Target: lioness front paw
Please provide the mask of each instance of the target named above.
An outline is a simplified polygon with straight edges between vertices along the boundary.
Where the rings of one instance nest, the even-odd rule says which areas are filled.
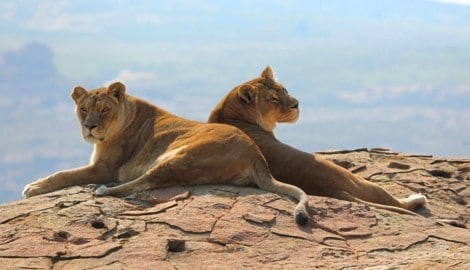
[[[28,197],[32,196],[32,189],[31,184],[27,184],[24,188],[22,192],[23,199],[24,198],[28,198]]]
[[[48,176],[43,178],[39,178],[39,179],[31,183],[27,184],[24,188],[22,192],[23,197],[26,198],[37,195],[43,194],[54,190],[58,188],[54,187],[53,183],[52,181],[54,176],[52,175],[53,176]]]
[[[28,184],[25,186],[22,192],[22,194],[24,198],[28,198],[32,196],[41,194],[42,193],[41,190],[41,184],[38,179],[38,181]]]

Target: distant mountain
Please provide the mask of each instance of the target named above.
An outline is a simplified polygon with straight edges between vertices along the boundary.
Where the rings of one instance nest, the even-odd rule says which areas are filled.
[[[54,53],[47,45],[33,42],[26,44],[18,50],[5,52],[0,63],[0,93],[2,97],[0,104],[0,120],[2,124],[2,132],[0,136],[0,165],[2,188],[0,192],[0,201],[7,201],[20,198],[22,188],[28,181],[32,181],[41,176],[45,176],[53,170],[77,159],[77,154],[73,147],[63,152],[63,146],[70,137],[70,132],[73,128],[73,118],[72,105],[69,99],[70,85],[64,77],[60,75],[54,63]]]
[[[58,95],[66,85],[66,81],[59,73],[54,63],[54,56],[53,51],[45,44],[32,42],[26,44],[17,51],[9,51],[4,53],[0,65],[0,94],[16,100],[37,99],[50,104],[57,102],[62,98]]]
[[[3,56],[3,62],[0,66],[0,71],[1,69],[3,77],[9,77],[10,80],[19,82],[24,81],[24,76],[28,76],[28,79],[32,81],[40,81],[45,79],[43,78],[54,78],[59,75],[53,62],[53,52],[47,45],[38,43],[26,43],[18,52],[6,52]]]

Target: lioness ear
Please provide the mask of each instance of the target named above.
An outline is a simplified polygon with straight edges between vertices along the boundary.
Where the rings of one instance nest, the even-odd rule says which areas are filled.
[[[124,84],[120,82],[114,82],[108,86],[108,94],[110,94],[114,97],[118,99],[121,102],[124,97],[126,88]]]
[[[261,75],[261,78],[270,79],[268,80],[276,81],[276,80],[274,72],[270,66],[267,66],[263,71]]]
[[[73,90],[71,94],[72,99],[76,102],[77,104],[81,97],[82,97],[87,94],[87,90],[80,86],[76,86]]]
[[[251,85],[241,85],[238,90],[238,94],[241,100],[246,103],[249,104],[256,100],[256,93],[254,87]]]

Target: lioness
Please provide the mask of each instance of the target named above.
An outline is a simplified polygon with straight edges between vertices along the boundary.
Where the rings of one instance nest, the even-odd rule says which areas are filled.
[[[116,181],[123,183],[118,186],[112,187],[100,186],[95,193],[117,196],[124,196],[135,192],[174,185],[229,184],[244,186],[254,184],[262,189],[291,196],[299,201],[294,211],[295,221],[302,226],[308,221],[307,206],[308,196],[300,188],[277,181],[272,177],[267,164],[256,144],[239,129],[226,125],[201,123],[187,120],[174,115],[145,101],[126,94],[124,84],[116,82],[104,87],[89,91],[79,86],[74,88],[71,95],[76,104],[76,113],[81,126],[83,138],[93,144],[94,148],[89,166],[58,172],[29,184],[24,188],[23,195],[28,197],[75,185],[82,185],[91,183],[104,184]]]
[[[299,115],[299,102],[293,97],[289,95],[285,87],[275,79],[272,69],[268,66],[262,73],[260,77],[237,86],[222,99],[211,113],[208,122],[229,124],[238,127],[254,140],[260,149],[267,161],[273,176],[280,181],[298,186],[310,195],[326,196],[344,200],[366,202],[371,205],[402,213],[415,214],[410,211],[426,203],[426,197],[421,194],[415,194],[405,199],[397,199],[380,186],[352,173],[337,165],[318,156],[298,150],[279,141],[275,136],[273,132],[277,122],[295,122]]]

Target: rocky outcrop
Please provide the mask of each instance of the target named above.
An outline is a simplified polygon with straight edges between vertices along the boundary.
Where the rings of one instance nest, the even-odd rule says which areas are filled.
[[[422,192],[429,197],[428,208],[418,210],[420,216],[404,215],[372,208],[359,204],[327,198],[311,196],[309,201],[311,218],[307,226],[297,227],[291,213],[295,204],[291,199],[253,188],[221,186],[177,187],[140,193],[130,198],[96,197],[90,187],[74,187],[0,206],[0,268],[7,269],[279,269],[470,269],[470,236],[469,225],[470,213],[468,203],[470,199],[470,159],[442,159],[429,156],[399,154],[382,149],[359,149],[352,151],[334,151],[318,153],[350,170],[384,186],[393,194],[404,197],[414,192]]]

